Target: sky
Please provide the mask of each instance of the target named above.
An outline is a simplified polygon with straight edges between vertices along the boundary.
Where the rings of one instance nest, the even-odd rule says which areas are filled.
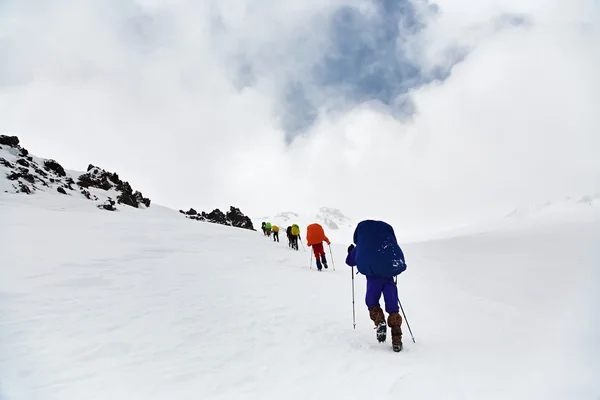
[[[383,218],[406,230],[434,229],[463,224],[533,203],[600,191],[600,3],[594,0],[436,0],[304,0],[300,1],[234,0],[6,0],[0,1],[0,132],[17,135],[32,154],[57,160],[67,169],[85,170],[90,163],[116,172],[156,203],[175,208],[226,209],[232,204],[251,215],[272,215],[280,211],[303,211],[322,206],[337,207],[352,218]]]

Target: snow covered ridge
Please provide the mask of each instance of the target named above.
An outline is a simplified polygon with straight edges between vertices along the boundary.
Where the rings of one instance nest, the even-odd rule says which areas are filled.
[[[117,205],[122,204],[137,208],[150,208],[151,200],[143,195],[140,191],[134,190],[128,182],[122,180],[117,173],[107,171],[90,163],[85,173],[66,170],[55,160],[36,157],[31,155],[28,150],[20,146],[20,139],[15,136],[0,135],[0,192],[32,194],[38,192],[53,193],[59,196],[73,196],[101,203],[96,206],[102,210],[117,211]],[[218,208],[209,213],[202,212],[198,213],[193,208],[186,212],[180,211],[186,218],[247,229],[255,230],[251,219],[242,213],[240,209],[232,206],[225,214]]]
[[[304,238],[307,226],[313,223],[318,223],[322,225],[329,239],[334,243],[347,243],[351,240],[356,224],[353,219],[350,218],[337,208],[325,207],[321,207],[316,210],[308,210],[301,212],[286,211],[277,213],[278,214],[267,216],[253,216],[253,221],[270,222],[273,226],[277,226],[285,231],[287,227],[293,224],[299,225],[301,232],[301,236]]]
[[[316,212],[304,214],[288,211],[279,213],[273,216],[258,218],[262,221],[268,221],[275,225],[287,226],[297,222],[300,225],[307,225],[314,222],[317,222],[321,224],[326,228],[332,230],[337,230],[347,228],[353,228],[354,224],[353,220],[345,215],[338,208],[325,207],[321,207]]]
[[[330,229],[336,230],[342,228],[353,227],[353,221],[342,213],[339,209],[335,208],[326,207],[322,207],[317,211],[316,218],[321,221],[322,221],[324,225]]]
[[[4,173],[5,180],[0,173],[0,188],[3,192],[33,194],[39,191],[46,192],[53,191],[68,196],[78,196],[94,201],[104,201],[98,207],[105,210],[116,211],[116,204],[123,204],[137,208],[145,208],[150,207],[151,200],[138,191],[134,191],[129,183],[121,180],[116,173],[112,173],[90,164],[86,173],[68,172],[56,161],[51,159],[43,159],[30,155],[28,150],[20,146],[20,140],[15,136],[0,135],[0,172]]]
[[[182,210],[178,211],[183,214],[189,219],[214,223],[252,230],[256,230],[253,226],[252,220],[241,212],[239,208],[230,206],[230,210],[226,213],[224,213],[218,208],[209,213],[203,211],[199,213],[192,208],[186,212]]]
[[[543,214],[571,209],[595,207],[600,207],[600,193],[595,193],[593,195],[588,194],[577,197],[569,196],[559,200],[550,201],[550,200],[543,203],[537,204],[527,207],[523,207],[515,209],[506,215],[507,218],[511,218],[527,216],[534,216],[539,214]]]

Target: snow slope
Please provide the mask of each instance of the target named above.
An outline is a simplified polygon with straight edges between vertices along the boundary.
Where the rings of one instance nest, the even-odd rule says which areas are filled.
[[[470,236],[487,232],[514,231],[536,227],[541,229],[545,226],[554,226],[565,223],[570,224],[581,221],[585,222],[590,216],[600,212],[600,193],[566,197],[558,200],[548,200],[542,203],[515,209],[505,215],[491,218],[473,225],[468,225],[426,234],[415,235],[410,232],[397,232],[397,235],[411,242],[421,242],[425,240],[444,239],[460,236]]]
[[[355,277],[357,327],[352,327],[351,272],[343,263],[347,245],[333,245],[336,271],[318,272],[308,267],[309,253],[290,251],[285,243],[273,243],[257,232],[181,219],[176,211],[154,205],[146,210],[125,207],[113,213],[97,209],[92,202],[54,193],[41,193],[35,196],[0,194],[1,243],[0,310],[0,399],[29,399],[417,399],[599,399],[600,393],[600,332],[598,315],[600,271],[600,213],[591,207],[578,217],[536,226],[523,219],[519,228],[405,245],[408,269],[399,279],[400,297],[417,341],[413,344],[405,326],[405,351],[393,354],[390,343],[378,344],[363,302],[365,283],[361,274]]]

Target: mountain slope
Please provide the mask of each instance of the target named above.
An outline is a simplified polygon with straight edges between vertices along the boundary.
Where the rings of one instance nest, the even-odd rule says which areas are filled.
[[[134,207],[150,207],[151,200],[144,197],[141,192],[133,190],[129,183],[120,179],[118,174],[109,172],[90,164],[86,172],[67,171],[55,160],[36,157],[20,145],[20,140],[15,136],[0,135],[0,190],[5,193],[18,193],[31,194],[41,192],[59,193],[65,196],[73,196],[94,201],[105,201],[98,207],[106,210],[113,211],[117,210],[116,203]]]
[[[151,200],[143,196],[142,192],[133,190],[129,182],[121,180],[117,173],[111,172],[90,164],[85,172],[66,170],[55,160],[33,156],[28,150],[21,146],[19,138],[15,136],[0,135],[0,193],[19,193],[26,195],[43,193],[85,199],[98,202],[97,207],[103,210],[112,211],[117,211],[121,205],[145,209],[150,207]],[[192,209],[188,212],[180,211],[186,218],[204,222],[214,223],[247,229],[254,230],[253,224],[250,218],[244,215],[239,208],[231,206],[229,210],[224,213],[217,209],[209,213],[203,212],[199,213]]]
[[[572,221],[447,239],[404,246],[409,269],[399,278],[400,297],[417,341],[414,345],[405,326],[405,351],[393,354],[389,344],[378,344],[363,301],[366,286],[362,275],[355,276],[357,328],[352,330],[351,272],[343,263],[346,245],[332,245],[337,271],[318,272],[308,267],[308,252],[294,252],[263,237],[261,233],[187,221],[175,211],[156,206],[143,211],[125,206],[120,213],[107,213],[71,196],[28,196],[0,194],[0,217],[4,233],[0,246],[3,267],[0,282],[0,396],[4,400],[29,398],[58,399],[304,399],[308,398],[379,399],[594,399],[600,394],[600,333],[597,316],[599,270],[600,214],[592,209]]]

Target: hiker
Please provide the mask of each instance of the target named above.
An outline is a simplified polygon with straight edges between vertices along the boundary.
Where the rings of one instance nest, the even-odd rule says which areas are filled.
[[[292,247],[292,243],[291,234],[292,227],[290,226],[289,225],[286,229],[286,234],[288,241],[288,246],[291,247]]]
[[[298,241],[300,238],[300,229],[298,225],[297,224],[293,224],[290,228],[290,244],[292,248],[298,251],[299,249],[298,245]]]
[[[273,241],[279,242],[279,227],[277,226],[272,226],[273,236]]]
[[[386,312],[389,314],[387,322],[391,329],[393,351],[398,352],[403,349],[401,324],[403,320],[399,313],[399,303],[397,287],[394,277],[405,271],[406,267],[404,255],[396,239],[393,228],[383,221],[365,220],[359,223],[355,230],[353,239],[354,243],[349,246],[346,264],[352,267],[357,266],[358,272],[366,276],[366,293],[365,302],[377,330],[377,338],[380,343],[386,341],[387,328],[384,313],[380,306],[379,301],[382,294],[384,298]]]
[[[271,229],[272,227],[270,222],[266,222],[265,226],[266,234],[269,238],[271,234]]]
[[[266,235],[266,222],[263,221],[261,225],[261,229],[262,229],[264,235]]]
[[[318,271],[321,271],[323,266],[326,270],[328,267],[326,257],[323,245],[323,241],[327,242],[328,245],[330,245],[330,241],[325,234],[322,226],[317,223],[313,223],[307,227],[306,245],[312,247],[315,257]]]

